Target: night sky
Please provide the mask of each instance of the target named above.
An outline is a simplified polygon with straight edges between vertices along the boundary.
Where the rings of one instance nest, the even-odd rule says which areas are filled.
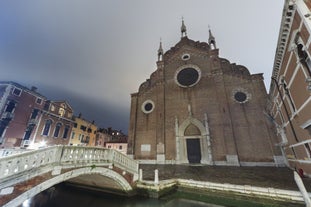
[[[140,84],[147,79],[156,68],[157,51],[161,37],[164,51],[170,50],[180,39],[180,32],[181,20],[183,16],[187,30],[188,38],[198,41],[207,42],[209,24],[216,39],[216,44],[220,51],[220,56],[226,58],[231,62],[246,66],[253,73],[264,73],[265,83],[268,91],[276,48],[284,0],[236,0],[232,1],[224,0],[160,0],[154,1],[140,0],[9,0],[0,0],[0,81],[14,81],[27,87],[36,86],[41,94],[52,100],[66,100],[73,108],[76,116],[81,112],[83,117],[90,121],[94,120],[99,127],[112,127],[127,133],[129,120],[130,94],[136,92]]]

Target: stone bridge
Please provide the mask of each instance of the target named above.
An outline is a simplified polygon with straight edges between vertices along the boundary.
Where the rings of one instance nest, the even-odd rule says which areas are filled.
[[[138,163],[120,152],[110,149],[90,147],[62,146],[55,146],[0,158],[0,206],[7,207],[20,205],[24,201],[49,188],[59,183],[66,181],[79,185],[82,185],[89,188],[107,191],[111,191],[124,194],[131,194],[138,178]]]

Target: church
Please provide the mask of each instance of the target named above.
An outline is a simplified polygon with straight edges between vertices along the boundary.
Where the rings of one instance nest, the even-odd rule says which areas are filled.
[[[284,160],[279,146],[274,145],[277,141],[276,130],[265,112],[265,108],[267,100],[267,94],[263,80],[263,74],[251,74],[247,68],[241,65],[237,65],[224,58],[220,57],[215,38],[209,28],[209,37],[207,42],[200,42],[189,39],[184,21],[182,21],[180,42],[164,53],[161,41],[158,51],[157,67],[147,80],[140,85],[138,92],[131,94],[131,103],[128,148],[128,154],[142,163],[159,164],[193,164],[239,166],[284,166]]]

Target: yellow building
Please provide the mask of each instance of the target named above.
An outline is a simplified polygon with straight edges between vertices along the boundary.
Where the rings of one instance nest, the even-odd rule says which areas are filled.
[[[79,146],[95,146],[96,135],[97,131],[97,126],[93,123],[95,122],[90,122],[86,120],[81,117],[81,115],[80,113],[78,117],[74,117],[75,123],[71,133],[70,145]]]

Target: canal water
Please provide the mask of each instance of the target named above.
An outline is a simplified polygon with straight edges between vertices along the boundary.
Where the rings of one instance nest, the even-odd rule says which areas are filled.
[[[84,190],[67,185],[62,183],[51,188],[26,201],[18,207],[107,207],[178,207],[229,207],[278,207],[287,206],[285,207],[294,206],[304,206],[302,205],[296,205],[265,202],[265,204],[251,201],[210,197],[206,196],[202,197],[194,194],[176,192],[160,199],[152,199],[140,196],[129,197],[125,197],[97,192]]]

